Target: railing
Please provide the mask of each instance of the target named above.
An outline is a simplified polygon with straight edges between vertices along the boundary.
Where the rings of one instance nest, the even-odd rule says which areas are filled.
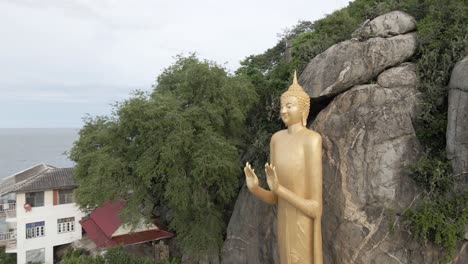
[[[5,248],[7,253],[9,252],[7,251],[16,250],[17,246],[17,241],[16,239],[14,240],[10,240],[6,242],[6,246]]]
[[[3,212],[15,211],[16,209],[16,203],[6,203],[4,204],[0,204],[0,213]]]
[[[16,230],[13,230],[13,231],[5,233],[0,233],[0,241],[5,241],[16,240],[16,236],[17,236]]]

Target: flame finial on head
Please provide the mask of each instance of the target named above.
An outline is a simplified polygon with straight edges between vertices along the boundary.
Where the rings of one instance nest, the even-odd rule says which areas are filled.
[[[281,95],[281,98],[285,98],[291,96],[296,97],[299,103],[300,110],[302,111],[303,115],[303,120],[302,122],[305,127],[310,108],[310,98],[309,96],[299,84],[297,78],[297,74],[295,70],[294,72],[293,82],[290,86],[288,90]]]
[[[298,85],[297,76],[297,71],[296,70],[294,71],[293,84],[294,84]]]

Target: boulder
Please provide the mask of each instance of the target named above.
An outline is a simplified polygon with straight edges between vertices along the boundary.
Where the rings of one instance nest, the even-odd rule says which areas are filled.
[[[310,61],[305,69],[300,76],[299,81],[306,91],[312,98],[325,97],[332,97],[347,90],[355,85],[368,83],[380,73],[390,67],[400,64],[408,59],[415,53],[417,45],[417,33],[410,33],[388,38],[372,38],[366,41],[362,42],[355,40],[349,40],[334,45]]]
[[[407,62],[402,64],[398,66],[387,70],[378,75],[377,82],[379,85],[385,88],[400,87],[406,87],[408,86],[417,87],[418,83],[418,78],[416,72],[416,64]]]
[[[449,85],[448,110],[447,141],[447,155],[452,165],[454,174],[457,175],[457,189],[461,189],[468,186],[468,55],[464,59],[457,63],[453,69]]]
[[[323,139],[323,188],[324,213],[322,222],[324,263],[434,263],[437,258],[432,254],[421,253],[421,247],[411,239],[409,234],[398,226],[402,213],[413,205],[418,196],[416,186],[408,176],[408,167],[417,161],[420,149],[412,123],[412,112],[417,101],[416,97],[407,95],[416,94],[416,87],[401,87],[400,91],[382,87],[376,84],[357,86],[337,96],[317,117],[312,125],[312,129],[320,133]],[[406,94],[402,93],[406,89]]]
[[[463,264],[468,263],[468,241],[464,241],[459,248],[459,249],[452,262],[454,264]]]
[[[277,244],[276,207],[266,204],[255,197],[248,191],[246,187],[243,187],[240,192],[233,211],[227,230],[227,237],[222,248],[221,257],[223,264],[256,264],[260,263],[279,264]]]
[[[372,20],[368,20],[363,23],[356,31],[352,33],[352,36],[358,38],[362,39],[366,39],[372,37],[388,37],[406,33],[416,30],[416,20],[410,15],[404,12],[400,11],[393,11],[380,16],[379,16]]]
[[[385,88],[389,88],[405,97],[406,100],[411,100],[411,104],[407,105],[408,109],[408,112],[413,119],[415,118],[419,110],[419,105],[417,102],[421,94],[416,88],[419,84],[419,80],[417,76],[416,69],[416,64],[407,62],[396,67],[386,70],[377,76],[377,84]]]

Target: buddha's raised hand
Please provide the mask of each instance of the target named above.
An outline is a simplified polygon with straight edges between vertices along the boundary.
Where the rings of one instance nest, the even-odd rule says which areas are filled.
[[[277,175],[275,167],[271,164],[266,163],[265,166],[265,171],[268,185],[271,191],[276,192],[279,186],[279,184]]]
[[[247,161],[245,168],[244,166],[244,171],[246,178],[246,184],[250,191],[258,187],[259,182],[258,178],[255,173],[250,164]]]

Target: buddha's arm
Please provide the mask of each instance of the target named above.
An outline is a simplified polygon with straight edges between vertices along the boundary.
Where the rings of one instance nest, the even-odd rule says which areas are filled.
[[[322,145],[320,136],[318,136],[306,143],[305,152],[304,151],[305,157],[308,161],[306,165],[306,180],[305,184],[309,186],[308,199],[305,199],[297,195],[279,184],[276,194],[281,198],[285,200],[311,218],[316,218],[321,217],[322,211]]]
[[[318,201],[311,199],[305,199],[298,196],[284,187],[280,185],[279,185],[276,193],[280,198],[285,200],[296,208],[303,212],[303,213],[311,218],[315,218],[320,217],[321,213],[321,206]]]
[[[266,203],[273,205],[276,205],[277,203],[277,197],[272,191],[268,191],[257,185],[258,186],[256,186],[248,190],[258,198]]]

